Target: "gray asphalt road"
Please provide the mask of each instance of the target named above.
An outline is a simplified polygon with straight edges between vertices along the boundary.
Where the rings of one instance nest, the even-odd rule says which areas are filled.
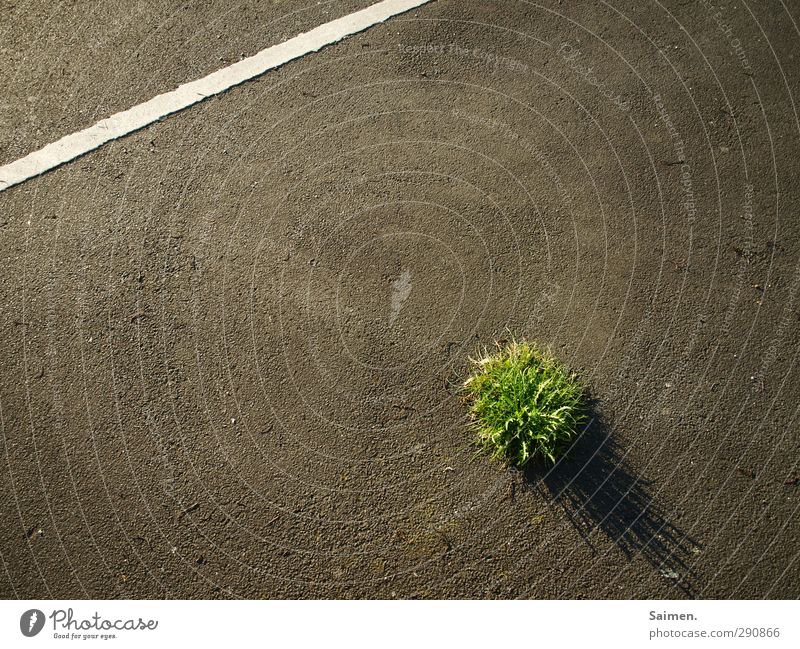
[[[798,587],[798,243],[800,143],[797,7],[711,3],[467,2],[440,0],[264,76],[0,195],[0,368],[0,440],[5,466],[0,475],[0,595],[7,597],[524,597],[543,598],[798,597]],[[61,3],[1,3],[0,163],[366,3]],[[475,350],[510,335],[538,340],[558,352],[591,385],[596,420],[569,458],[550,471],[538,468],[522,475],[474,454],[458,389]]]

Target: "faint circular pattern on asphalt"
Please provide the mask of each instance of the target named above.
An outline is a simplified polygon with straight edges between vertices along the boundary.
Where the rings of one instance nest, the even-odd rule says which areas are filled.
[[[9,274],[2,289],[4,386],[0,394],[0,425],[8,473],[3,479],[3,597],[208,597],[553,598],[796,597],[798,330],[797,152],[800,129],[794,99],[798,19],[786,5],[775,11],[704,0],[682,8],[659,4],[464,3],[439,0],[275,71],[0,195],[0,239]],[[369,3],[291,3],[277,7],[194,2],[173,10],[148,2],[67,9],[29,1],[6,10],[2,163],[112,114]],[[475,454],[460,392],[471,354],[513,336],[538,340],[575,368],[590,386],[592,423],[558,466],[515,471]]]

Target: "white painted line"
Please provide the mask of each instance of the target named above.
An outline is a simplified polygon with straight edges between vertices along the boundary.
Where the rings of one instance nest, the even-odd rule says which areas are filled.
[[[177,112],[291,61],[322,48],[430,1],[426,0],[384,0],[366,8],[322,25],[215,72],[201,79],[182,85],[170,92],[159,95],[146,102],[102,120],[91,127],[67,136],[16,161],[0,167],[0,192],[76,158],[112,140],[119,138],[155,122],[170,114]]]

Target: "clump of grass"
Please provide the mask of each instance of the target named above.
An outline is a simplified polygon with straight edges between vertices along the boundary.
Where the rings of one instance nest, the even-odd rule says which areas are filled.
[[[470,402],[470,412],[478,435],[478,444],[494,458],[503,460],[520,467],[537,457],[554,464],[573,441],[587,420],[584,404],[584,390],[577,377],[552,355],[527,342],[512,342],[498,347],[494,353],[485,352],[481,358],[473,359],[474,371],[463,385]]]

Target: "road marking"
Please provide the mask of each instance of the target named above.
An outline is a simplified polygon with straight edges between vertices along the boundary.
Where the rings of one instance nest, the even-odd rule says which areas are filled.
[[[266,48],[258,53],[200,79],[180,86],[173,91],[159,95],[146,102],[107,118],[86,129],[64,137],[16,161],[0,167],[0,192],[70,161],[107,143],[143,128],[169,115],[173,114],[293,60],[320,49],[402,13],[430,2],[430,0],[384,0],[366,8],[319,26],[277,45]]]

